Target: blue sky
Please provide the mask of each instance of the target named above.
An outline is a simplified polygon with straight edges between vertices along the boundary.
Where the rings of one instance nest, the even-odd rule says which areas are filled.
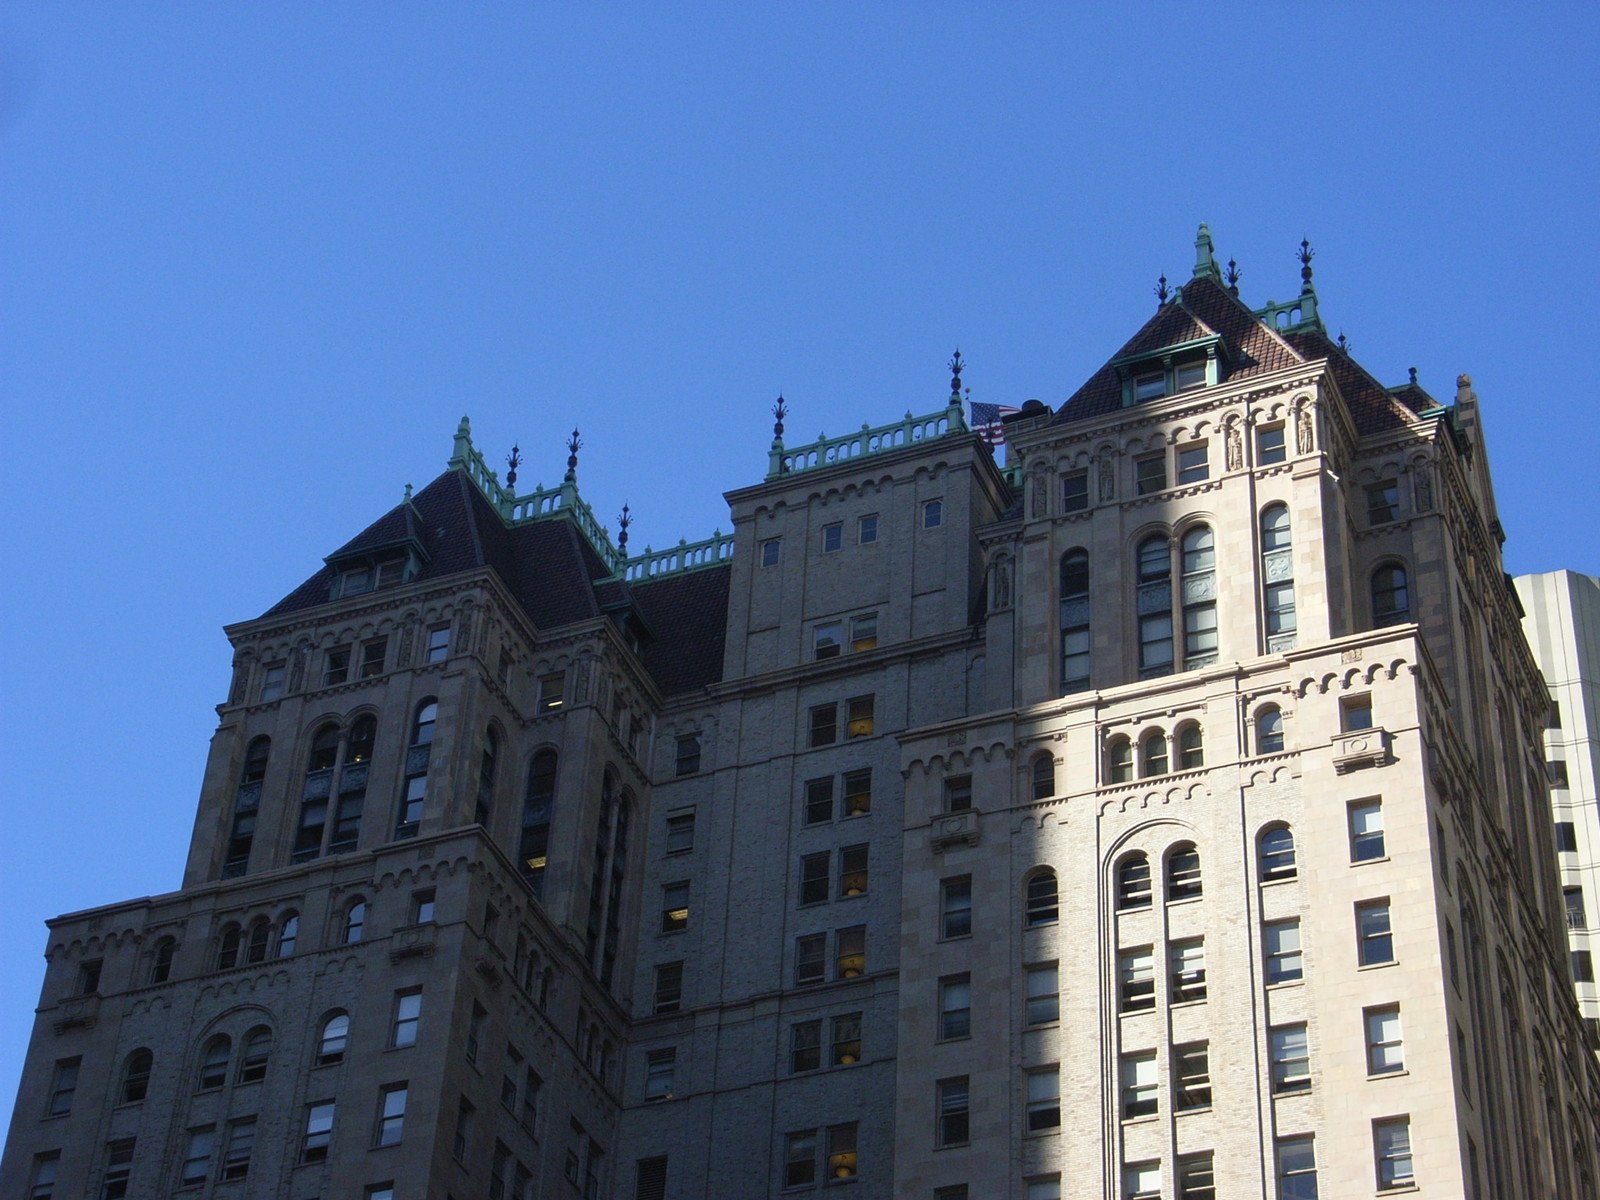
[[[721,492],[761,477],[776,393],[789,398],[791,442],[942,406],[950,351],[961,346],[974,399],[1061,401],[1153,311],[1155,277],[1187,278],[1196,223],[1205,219],[1256,305],[1297,289],[1296,243],[1311,238],[1324,319],[1386,383],[1413,367],[1440,400],[1470,371],[1485,410],[1511,571],[1600,568],[1591,382],[1571,373],[1595,338],[1582,314],[1596,283],[1597,7],[1380,6],[815,4],[746,6],[97,5],[11,2],[0,16],[0,499],[8,516],[0,613],[10,640],[0,794],[14,848],[0,946],[0,1123],[6,1120],[33,1015],[47,916],[176,887],[230,655],[220,626],[261,613],[361,526],[441,470],[463,411],[493,462],[520,440],[526,485],[560,476],[565,431],[583,429],[582,490],[603,518],[631,503],[635,549],[728,528]]]

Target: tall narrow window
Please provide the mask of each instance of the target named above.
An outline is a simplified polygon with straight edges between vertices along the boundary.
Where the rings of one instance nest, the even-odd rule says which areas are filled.
[[[970,874],[943,880],[941,884],[941,937],[945,939],[970,936],[972,927],[972,895]]]
[[[1028,1132],[1033,1133],[1059,1128],[1061,1120],[1059,1065],[1027,1072],[1026,1115]]]
[[[844,773],[843,779],[843,814],[846,818],[867,815],[871,810],[872,785],[871,768],[864,768]]]
[[[270,738],[258,737],[251,741],[247,750],[235,797],[233,821],[222,870],[223,879],[243,875],[247,868],[255,830],[270,747]]]
[[[81,1064],[81,1057],[56,1061],[47,1112],[49,1116],[61,1116],[70,1113],[73,1105]]]
[[[858,1170],[857,1137],[857,1123],[851,1122],[832,1126],[827,1129],[827,1155],[828,1177],[832,1182],[856,1178]]]
[[[1379,859],[1385,856],[1385,842],[1382,807],[1380,801],[1372,800],[1350,804],[1348,811],[1351,857],[1352,864]]]
[[[1034,928],[1042,925],[1055,923],[1059,918],[1058,886],[1056,874],[1051,868],[1039,869],[1029,877],[1026,886],[1025,924],[1027,928]]]
[[[1288,826],[1279,824],[1269,827],[1261,833],[1259,847],[1259,861],[1260,877],[1263,882],[1294,878],[1297,873],[1296,855],[1293,834]]]
[[[271,1030],[264,1026],[258,1026],[247,1033],[242,1045],[236,1079],[240,1084],[258,1082],[266,1077],[273,1041]]]
[[[1054,759],[1047,751],[1035,756],[1031,769],[1031,787],[1032,797],[1035,801],[1048,799],[1055,794],[1055,766]]]
[[[1366,487],[1366,495],[1369,524],[1376,525],[1397,520],[1399,515],[1398,481],[1390,479]]]
[[[1269,1055],[1272,1090],[1276,1095],[1310,1090],[1311,1084],[1307,1028],[1304,1023],[1282,1026],[1269,1030]]]
[[[1119,955],[1118,964],[1120,1002],[1118,1011],[1126,1013],[1150,1010],[1155,1004],[1154,956],[1150,947],[1127,951]]]
[[[1285,427],[1281,424],[1259,428],[1256,433],[1256,462],[1258,466],[1270,465],[1284,462],[1286,458]]]
[[[1275,504],[1266,508],[1261,514],[1261,573],[1263,593],[1266,648],[1270,654],[1294,648],[1297,625],[1293,579],[1293,561],[1289,510],[1285,504]]]
[[[1404,568],[1396,564],[1386,564],[1378,568],[1372,575],[1371,591],[1374,627],[1381,627],[1409,622],[1411,618],[1407,576]]]
[[[1204,766],[1203,734],[1199,725],[1191,722],[1179,730],[1177,742],[1179,769],[1185,771],[1198,769]]]
[[[316,858],[321,853],[332,786],[332,776],[338,753],[339,727],[330,723],[319,728],[313,738],[307,761],[299,819],[291,854],[291,862],[301,862]]]
[[[861,1038],[861,1013],[839,1014],[833,1017],[831,1027],[830,1060],[833,1066],[850,1066],[860,1061],[862,1051]]]
[[[150,1076],[153,1066],[153,1054],[147,1049],[138,1049],[128,1056],[124,1066],[120,1091],[119,1102],[125,1104],[138,1103],[143,1101],[148,1092]]]
[[[1364,1015],[1366,1032],[1368,1073],[1373,1076],[1404,1071],[1404,1058],[1399,1005],[1390,1005],[1366,1009]]]
[[[1169,854],[1167,862],[1166,897],[1167,902],[1197,898],[1202,895],[1203,887],[1200,857],[1197,849],[1192,843],[1183,843],[1174,848]]]
[[[1107,783],[1118,784],[1130,782],[1133,777],[1133,754],[1131,741],[1125,735],[1112,738],[1107,747]]]
[[[332,1065],[343,1060],[348,1038],[349,1024],[349,1016],[342,1012],[335,1012],[327,1017],[323,1024],[319,1038],[315,1065],[320,1066]]]
[[[203,1051],[197,1076],[196,1091],[205,1091],[222,1087],[226,1082],[231,1051],[231,1041],[226,1035],[219,1035],[208,1042]]]
[[[437,713],[437,702],[429,698],[420,704],[413,721],[410,744],[405,759],[405,788],[396,822],[395,838],[416,837],[424,811],[433,737]]]
[[[209,1175],[211,1159],[215,1143],[215,1126],[206,1126],[190,1130],[184,1158],[180,1168],[179,1179],[180,1186],[189,1186],[203,1184]]]
[[[304,1132],[301,1143],[300,1163],[323,1162],[328,1156],[334,1123],[335,1103],[330,1100],[308,1105]]]
[[[1149,731],[1140,738],[1140,774],[1141,778],[1163,775],[1168,772],[1168,751],[1166,734],[1159,729]]]
[[[135,1155],[136,1139],[130,1137],[114,1140],[108,1143],[105,1168],[102,1177],[100,1200],[120,1200],[127,1195]]]
[[[402,1084],[384,1088],[380,1094],[380,1100],[375,1144],[380,1147],[399,1144],[402,1139],[408,1092],[407,1086]]]
[[[1277,1200],[1318,1200],[1318,1191],[1314,1145],[1312,1136],[1281,1138],[1276,1145]]]
[[[939,1041],[963,1039],[969,1037],[971,1032],[971,995],[970,976],[966,973],[939,981]]]
[[[1262,755],[1281,752],[1285,749],[1283,716],[1279,708],[1269,705],[1258,712],[1255,723],[1256,735],[1256,752]]]
[[[1207,995],[1206,971],[1203,938],[1195,938],[1172,942],[1169,951],[1170,966],[1169,995],[1172,1003],[1183,1003],[1204,1000]]]
[[[1144,539],[1137,550],[1137,601],[1140,678],[1148,678],[1167,674],[1172,671],[1174,662],[1172,604],[1171,556],[1169,541],[1163,534]]]
[[[276,958],[288,958],[294,954],[297,945],[300,920],[298,913],[291,911],[284,914],[279,921],[276,950]]]
[[[936,1144],[940,1146],[961,1145],[969,1140],[969,1094],[968,1077],[962,1076],[938,1081],[936,1088],[936,1107],[937,1113]]]
[[[450,642],[450,625],[442,625],[429,629],[428,634],[425,658],[426,663],[444,662],[448,657]]]
[[[1152,889],[1149,859],[1143,852],[1134,852],[1125,857],[1117,866],[1117,907],[1119,911],[1130,911],[1149,907],[1151,903]]]
[[[867,893],[869,882],[869,845],[864,844],[841,848],[840,855],[839,895],[844,898],[859,896]]]
[[[338,770],[333,825],[330,832],[328,853],[342,853],[355,849],[358,843],[376,731],[376,718],[370,714],[363,714],[353,723],[345,744],[342,762]]]
[[[866,928],[863,924],[841,928],[836,932],[835,977],[839,979],[857,978],[866,971]]]
[[[683,985],[683,960],[658,964],[655,969],[655,982],[653,1012],[657,1014],[665,1014],[679,1011],[682,1003]]]
[[[664,884],[661,889],[662,901],[660,930],[665,933],[686,930],[689,918],[690,882],[685,880]]]
[[[1356,919],[1358,938],[1358,965],[1371,966],[1394,962],[1394,940],[1391,924],[1390,901],[1386,898],[1356,904]]]
[[[850,649],[852,653],[858,653],[873,649],[877,646],[878,639],[877,628],[877,612],[871,612],[852,617],[850,621]]]
[[[480,759],[478,782],[474,813],[474,819],[479,825],[488,826],[491,817],[499,753],[500,740],[497,731],[492,726],[486,730],[484,746]]]
[[[177,944],[173,937],[164,937],[157,942],[152,958],[149,979],[150,984],[157,984],[165,982],[170,978]]]
[[[536,899],[542,899],[547,860],[558,760],[555,750],[543,749],[535,754],[530,768],[524,802],[518,856],[518,870],[529,885]]]
[[[1069,550],[1062,558],[1060,570],[1061,690],[1064,695],[1089,689],[1091,680],[1090,608],[1089,595],[1089,557],[1084,549]]]
[[[1172,1070],[1175,1077],[1174,1102],[1178,1111],[1190,1111],[1212,1107],[1212,1093],[1209,1072],[1209,1047],[1207,1042],[1201,1041],[1174,1046]]]
[[[30,1181],[29,1200],[52,1200],[55,1194],[55,1187],[58,1177],[60,1158],[60,1151],[49,1151],[35,1155]]]
[[[1198,526],[1186,532],[1181,540],[1182,562],[1182,615],[1184,631],[1183,668],[1189,670],[1213,664],[1217,660],[1218,644],[1215,569],[1215,538],[1210,527]]]
[[[1297,917],[1284,920],[1269,922],[1263,926],[1263,937],[1265,980],[1268,985],[1298,981],[1303,978],[1303,963],[1300,934],[1300,922]]]
[[[1410,1140],[1409,1118],[1402,1116],[1373,1122],[1373,1133],[1377,1182],[1380,1190],[1406,1186],[1415,1183]]]
[[[1156,1114],[1158,1110],[1159,1084],[1156,1054],[1152,1051],[1123,1055],[1120,1066],[1121,1088],[1121,1110],[1123,1119],[1133,1119]]]

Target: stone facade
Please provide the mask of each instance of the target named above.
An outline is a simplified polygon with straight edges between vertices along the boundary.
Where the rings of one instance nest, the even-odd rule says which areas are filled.
[[[0,1194],[45,1196],[610,1197],[1080,1197],[1593,1197],[1600,1076],[1572,1002],[1540,740],[1548,701],[1503,574],[1479,408],[1465,376],[1448,408],[1413,384],[1385,390],[1322,336],[1307,265],[1301,300],[1251,314],[1224,285],[1203,233],[1194,279],[1059,410],[1033,404],[1007,423],[1007,466],[963,424],[961,406],[799,449],[775,439],[765,480],[727,494],[734,534],[630,559],[577,497],[575,453],[562,489],[516,497],[486,470],[463,421],[447,473],[372,525],[264,616],[229,628],[236,666],[212,744],[181,890],[53,920],[39,1014],[0,1174]]]

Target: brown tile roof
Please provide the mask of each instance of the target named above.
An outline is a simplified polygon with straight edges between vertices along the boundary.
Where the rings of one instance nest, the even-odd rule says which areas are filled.
[[[674,695],[719,682],[722,676],[731,565],[727,563],[630,585],[633,599],[655,638],[644,648],[644,663],[664,695]]]
[[[1343,397],[1359,434],[1365,435],[1384,432],[1402,427],[1414,415],[1382,385],[1352,358],[1318,330],[1309,328],[1286,335],[1306,359],[1326,358],[1340,393]]]

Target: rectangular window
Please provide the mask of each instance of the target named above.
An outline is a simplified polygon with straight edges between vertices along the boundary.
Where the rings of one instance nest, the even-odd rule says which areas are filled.
[[[831,776],[807,781],[805,793],[804,823],[808,825],[829,822],[833,817],[833,797],[834,779]]]
[[[122,1200],[127,1195],[132,1167],[135,1156],[136,1138],[124,1138],[111,1141],[107,1146],[106,1163],[102,1179],[100,1200]]]
[[[667,819],[666,828],[665,853],[670,855],[690,852],[693,847],[695,823],[695,815],[693,811],[670,815]]]
[[[394,1017],[392,1028],[391,1046],[396,1048],[411,1046],[416,1043],[422,1005],[422,994],[420,990],[398,992],[395,997]]]
[[[821,548],[824,553],[836,552],[842,548],[842,523],[834,522],[821,527]]]
[[[819,1069],[821,1065],[821,1020],[796,1022],[791,1028],[790,1064],[789,1071],[793,1074]]]
[[[846,735],[850,739],[869,737],[874,733],[874,696],[853,697],[848,701]]]
[[[1570,965],[1572,976],[1575,982],[1584,983],[1593,983],[1595,979],[1592,952],[1588,950],[1572,950],[1570,954]]]
[[[972,923],[971,875],[964,875],[943,880],[941,884],[941,938],[950,939],[970,936]]]
[[[857,1137],[857,1123],[851,1122],[828,1127],[827,1133],[827,1165],[829,1182],[835,1182],[855,1178],[858,1172]]]
[[[815,1129],[789,1133],[786,1138],[784,1184],[786,1188],[808,1186],[817,1182],[817,1167],[816,1162],[818,1141]]]
[[[924,529],[933,529],[941,526],[943,516],[942,499],[935,499],[925,501],[922,507],[922,524]]]
[[[1088,473],[1085,469],[1068,473],[1062,476],[1062,512],[1069,513],[1087,510],[1089,503]]]
[[[668,1156],[661,1155],[637,1160],[636,1182],[634,1200],[666,1200]],[[517,1200],[532,1200],[531,1186],[524,1189],[527,1195]]]
[[[1170,1002],[1177,1003],[1205,1000],[1207,992],[1203,939],[1197,938],[1172,943],[1170,949]]]
[[[1059,1075],[1059,1066],[1054,1065],[1028,1072],[1026,1079],[1026,1115],[1027,1131],[1031,1133],[1058,1129],[1061,1123]]]
[[[1257,429],[1256,436],[1256,461],[1259,466],[1271,465],[1284,462],[1286,458],[1285,427],[1280,424]]]
[[[874,513],[861,516],[858,520],[858,543],[863,545],[875,543],[878,537],[878,515]]]
[[[1050,1178],[1027,1181],[1026,1200],[1062,1200],[1061,1191],[1061,1183],[1059,1177]]]
[[[971,1032],[971,997],[970,976],[964,973],[942,979],[939,985],[939,1040],[944,1041],[968,1038]]]
[[[1124,1165],[1124,1200],[1160,1200],[1162,1189],[1160,1162],[1146,1162]]]
[[[972,808],[972,780],[970,775],[953,776],[946,780],[943,787],[944,803],[944,812],[951,813],[965,811]]]
[[[1357,863],[1381,859],[1385,854],[1384,826],[1381,802],[1376,799],[1351,803],[1348,810],[1351,862]]]
[[[286,673],[286,663],[279,662],[265,665],[258,699],[263,703],[279,699],[283,696]]]
[[[180,1186],[196,1185],[204,1183],[209,1175],[211,1158],[215,1142],[215,1128],[210,1126],[190,1130],[184,1161],[181,1166],[179,1180]]]
[[[1166,393],[1166,375],[1164,370],[1143,373],[1135,376],[1133,382],[1133,397],[1135,402],[1142,402],[1163,397]]]
[[[408,1088],[403,1084],[383,1088],[381,1092],[375,1145],[380,1147],[398,1144],[402,1140],[404,1120],[408,1094]]]
[[[1123,1055],[1120,1066],[1122,1118],[1126,1120],[1154,1115],[1158,1112],[1159,1081],[1155,1051]]]
[[[762,541],[760,545],[760,556],[761,566],[765,568],[777,566],[781,559],[781,538],[770,538]]]
[[[685,880],[664,884],[662,890],[661,933],[683,931],[687,926],[689,916],[690,882]]]
[[[1571,821],[1557,821],[1555,825],[1555,846],[1558,852],[1576,852],[1578,848],[1575,829],[1575,823]]]
[[[330,1100],[308,1105],[299,1161],[303,1163],[321,1162],[327,1158],[331,1141],[335,1110],[335,1103]]]
[[[1550,759],[1544,764],[1548,783],[1551,788],[1566,789],[1570,788],[1567,763],[1561,759]]]
[[[844,816],[847,818],[867,815],[871,809],[872,785],[872,775],[870,767],[847,772],[843,778],[843,798]]]
[[[1356,905],[1356,920],[1358,936],[1358,961],[1360,966],[1370,966],[1395,962],[1389,899],[1385,899],[1362,902]]]
[[[840,853],[839,895],[844,898],[856,897],[864,894],[868,891],[869,871],[869,845],[862,844],[843,848]]]
[[[1119,957],[1119,1012],[1126,1013],[1150,1010],[1155,1007],[1155,987],[1154,960],[1151,948],[1145,948],[1123,952]]]
[[[1368,1070],[1370,1075],[1388,1074],[1405,1070],[1399,1005],[1391,1005],[1364,1009]]]
[[[360,679],[379,677],[383,672],[385,663],[387,638],[376,638],[363,643],[361,649]]]
[[[1173,1071],[1175,1078],[1175,1104],[1178,1111],[1190,1111],[1212,1107],[1211,1082],[1209,1076],[1209,1063],[1208,1042],[1201,1041],[1173,1046]]]
[[[811,934],[796,937],[795,977],[794,981],[796,986],[802,986],[823,982],[825,975],[826,947],[826,934]]]
[[[872,612],[852,617],[850,623],[850,649],[852,653],[862,652],[875,648],[878,640],[877,629],[877,612]]]
[[[804,905],[826,902],[829,898],[830,852],[824,851],[801,856],[800,864],[799,904]]]
[[[1380,1190],[1410,1186],[1415,1183],[1410,1142],[1409,1117],[1402,1116],[1373,1122],[1374,1147],[1377,1181]]]
[[[679,777],[699,772],[701,764],[701,740],[698,731],[679,735],[676,739],[675,775]]]
[[[841,927],[836,933],[836,979],[846,979],[858,977],[865,972],[866,960],[866,925]]]
[[[337,686],[348,681],[351,657],[350,647],[346,645],[333,648],[326,652],[322,682],[324,686]]]
[[[1587,928],[1586,906],[1582,886],[1577,886],[1563,887],[1563,900],[1567,928],[1575,930],[1583,930]]]
[[[965,1144],[969,1137],[969,1096],[968,1077],[962,1076],[938,1081],[936,1085],[936,1145],[942,1147]]]
[[[564,703],[564,672],[553,672],[540,677],[537,710],[541,713],[549,713],[559,711]]]
[[[655,979],[653,1011],[657,1014],[673,1013],[680,1010],[682,999],[684,962],[680,960],[658,964],[655,969]]]
[[[62,1116],[70,1113],[73,1105],[81,1064],[81,1056],[56,1061],[47,1113],[50,1116]]]
[[[1170,673],[1172,669],[1174,648],[1172,618],[1170,613],[1152,613],[1141,616],[1138,623],[1141,677],[1153,677]]]
[[[1279,1027],[1269,1030],[1269,1053],[1273,1094],[1285,1094],[1309,1090],[1311,1086],[1307,1026],[1303,1023]]]
[[[809,717],[809,746],[818,747],[835,743],[838,739],[838,706],[835,702],[811,707]]]
[[[831,1063],[835,1066],[848,1066],[859,1062],[861,1057],[861,1013],[852,1013],[833,1016],[831,1028]]]
[[[813,632],[813,659],[822,660],[840,656],[842,649],[842,625],[837,620],[816,625]]]
[[[52,1200],[59,1171],[60,1151],[50,1151],[35,1155],[30,1180],[29,1200]]]
[[[1204,361],[1179,364],[1175,370],[1176,391],[1180,392],[1196,389],[1204,386],[1206,382],[1206,365]]]
[[[1029,1027],[1038,1027],[1056,1022],[1059,1018],[1059,971],[1057,963],[1026,967],[1025,992],[1025,1024]]]
[[[646,1056],[646,1070],[644,1088],[644,1100],[649,1101],[670,1099],[674,1093],[676,1058],[676,1049],[671,1047],[649,1051]]]
[[[1202,442],[1190,446],[1180,447],[1177,453],[1178,475],[1178,484],[1183,484],[1203,481],[1208,478],[1208,446]]]
[[[447,624],[429,629],[425,659],[426,663],[435,663],[445,661],[449,656],[450,628]]]
[[[1297,981],[1303,979],[1303,964],[1299,918],[1268,922],[1263,928],[1263,941],[1265,960],[1265,980],[1268,985]]]
[[[1178,1200],[1215,1200],[1216,1194],[1214,1182],[1213,1152],[1209,1150],[1183,1156],[1178,1161]]]
[[[435,918],[436,894],[434,889],[427,889],[413,893],[411,903],[411,920],[413,924],[421,924],[432,923]]]
[[[1370,729],[1373,725],[1371,696],[1367,694],[1342,700],[1340,704],[1341,732],[1355,732]]]
[[[1167,485],[1166,470],[1166,456],[1164,452],[1137,457],[1134,461],[1136,494],[1141,496],[1155,493],[1165,489]]]
[[[1366,487],[1366,494],[1369,523],[1375,525],[1396,520],[1399,514],[1398,501],[1398,484],[1396,480],[1388,480]]]
[[[1298,1136],[1279,1139],[1276,1146],[1276,1176],[1278,1200],[1318,1200],[1318,1192],[1314,1144],[1312,1136]]]

